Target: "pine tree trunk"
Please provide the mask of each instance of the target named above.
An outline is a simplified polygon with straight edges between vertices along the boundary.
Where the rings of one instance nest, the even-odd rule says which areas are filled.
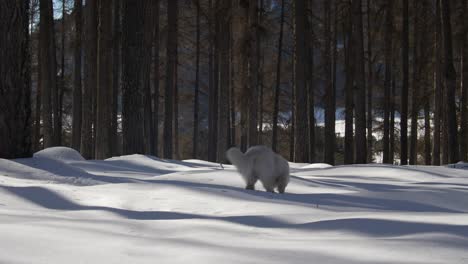
[[[447,107],[446,111],[448,135],[449,161],[451,163],[455,163],[459,161],[458,136],[456,109],[455,95],[456,91],[456,74],[453,62],[452,33],[450,13],[450,1],[441,1],[443,26],[445,59],[444,62],[444,69],[446,88],[446,99],[445,104]]]
[[[144,106],[144,123],[145,145],[145,153],[155,156],[155,141],[156,141],[154,133],[153,114],[151,84],[151,72],[152,56],[145,56],[143,59],[142,70],[141,74],[142,74],[141,80],[144,93],[143,108]],[[154,14],[156,7],[157,1],[145,1],[144,24],[143,40],[144,50],[151,51],[154,38]]]
[[[143,49],[143,30],[145,6],[143,1],[124,0],[123,4],[122,37],[122,110],[123,154],[144,153],[144,129],[143,104],[143,82],[141,78],[142,67],[143,63],[142,59]],[[171,117],[172,112],[168,113]]]
[[[392,63],[392,42],[393,20],[393,0],[386,0],[386,11],[385,34],[384,48],[385,52],[385,69],[384,92],[384,125],[383,148],[383,163],[393,163],[390,159],[390,115],[391,97]]]
[[[254,146],[258,144],[258,131],[257,127],[258,117],[258,73],[259,65],[258,56],[259,52],[257,44],[258,40],[257,38],[258,24],[258,1],[249,1],[248,18],[248,52],[249,74],[248,72],[249,80],[249,95],[247,98],[249,103],[248,110],[248,146]]]
[[[373,132],[372,134],[373,126],[373,110],[372,112],[373,88],[374,83],[373,74],[373,66],[372,49],[371,18],[372,11],[371,8],[371,0],[367,0],[367,44],[368,66],[368,73],[367,96],[367,162],[370,163],[373,161]]]
[[[198,156],[198,148],[199,120],[198,115],[199,117],[199,93],[200,59],[200,4],[201,3],[197,2],[196,7],[196,48],[195,77],[194,98],[193,115],[194,113],[193,120],[193,135],[192,142],[193,146],[192,153],[192,157],[196,159]]]
[[[307,44],[304,36],[306,32],[305,13],[306,7],[305,0],[296,0],[294,8],[295,22],[295,111],[294,156],[296,162],[308,162],[308,138],[307,123],[303,121],[307,120],[308,113],[307,106],[307,93],[306,78],[307,70],[306,66],[307,58],[306,52],[307,48]]]
[[[177,81],[176,82],[177,70],[177,61],[176,57],[177,53],[177,27],[178,5],[177,1],[168,1],[168,33],[166,55],[167,62],[166,67],[165,99],[164,126],[164,158],[172,159],[173,155],[173,144],[174,112],[174,93],[176,89]]]
[[[354,73],[356,86],[355,93],[355,115],[356,147],[356,152],[355,163],[366,163],[367,155],[366,126],[365,85],[364,55],[363,36],[362,7],[362,0],[353,0],[353,41],[354,39],[353,49],[355,56],[354,62],[356,65],[356,69]]]
[[[436,6],[435,29],[435,62],[435,79],[434,84],[435,88],[434,105],[435,106],[434,113],[434,132],[433,139],[434,137],[433,152],[433,165],[441,165],[440,155],[441,149],[440,145],[441,139],[441,124],[443,117],[442,106],[443,102],[443,98],[442,67],[441,69],[442,63],[442,32],[440,4],[439,0],[436,0]]]
[[[468,161],[468,22],[465,16],[467,12],[467,0],[462,0],[462,9],[463,11],[460,17],[461,21],[460,25],[463,25],[462,37],[462,48],[461,52],[462,56],[462,81],[461,104],[461,117],[460,123],[461,127],[460,136],[460,160],[464,161]]]
[[[311,163],[316,162],[315,129],[315,104],[314,100],[315,94],[315,82],[314,73],[315,69],[314,58],[314,32],[312,27],[313,23],[312,21],[313,17],[313,2],[309,0],[308,5],[308,15],[306,20],[307,24],[306,28],[308,29],[306,36],[306,43],[308,43],[307,50],[308,76],[307,80],[308,92],[307,96],[308,100],[308,116],[309,146],[309,162]],[[335,34],[336,32],[336,26],[337,17],[335,13]],[[337,4],[335,0],[335,8]]]
[[[403,0],[403,13],[402,36],[402,69],[403,75],[401,95],[401,109],[400,114],[401,118],[400,123],[401,128],[400,131],[400,155],[401,165],[406,165],[408,162],[408,106],[409,66],[409,13],[408,0]]]
[[[73,79],[74,77],[73,86],[73,107],[72,130],[72,141],[71,146],[78,151],[80,151],[81,139],[81,130],[82,110],[81,106],[82,102],[82,87],[81,80],[82,76],[81,72],[82,46],[82,0],[75,0],[74,5],[75,32],[74,41],[74,72]]]
[[[27,157],[31,156],[31,80],[31,71],[29,37],[29,1],[0,1],[0,31],[3,35],[0,39],[0,95],[0,137],[0,158],[10,159]]]
[[[230,0],[221,0],[220,6],[220,10],[218,11],[220,28],[218,39],[219,57],[220,61],[219,66],[219,86],[218,109],[219,116],[218,117],[218,133],[217,156],[217,162],[226,162],[225,153],[229,147],[229,86],[230,82],[229,75],[229,57],[230,23],[229,19],[230,5]]]
[[[324,63],[325,89],[325,94],[324,98],[325,106],[325,133],[324,162],[333,165],[335,164],[335,97],[334,84],[332,70],[332,61],[331,50],[332,40],[331,33],[332,35],[331,24],[331,9],[332,1],[328,0],[323,0],[324,8],[324,13],[325,15],[323,33],[325,42],[324,53],[323,55]]]
[[[395,107],[395,100],[396,88],[395,79],[392,79],[391,91],[390,98],[390,112],[389,133],[389,162],[390,164],[394,164],[395,144]],[[395,74],[392,73],[392,78],[395,78]]]
[[[418,130],[418,123],[420,104],[419,106],[419,101],[420,71],[421,73],[420,64],[420,51],[419,47],[421,46],[421,25],[419,17],[421,15],[420,8],[420,1],[414,1],[414,10],[416,14],[414,20],[414,38],[413,55],[414,59],[413,63],[414,67],[413,74],[412,104],[411,115],[411,124],[410,143],[410,147],[409,164],[413,165],[417,164],[417,152]]]
[[[284,16],[284,10],[285,0],[282,0],[281,3],[280,27],[278,46],[277,57],[276,73],[276,77],[274,95],[273,121],[272,132],[272,150],[276,152],[277,151],[278,137],[278,124],[279,102],[280,91],[281,75],[282,49],[283,41]]]
[[[159,156],[159,99],[160,95],[159,86],[160,77],[159,70],[159,64],[160,60],[159,53],[160,29],[159,31],[160,17],[160,0],[154,0],[156,1],[155,5],[154,22],[154,56],[153,60],[154,68],[153,94],[152,97],[154,109],[153,117],[154,133],[155,142],[154,145],[154,152],[156,156]]]
[[[93,135],[93,124],[94,116],[93,107],[94,95],[97,88],[97,26],[98,22],[97,13],[98,8],[97,4],[97,0],[86,1],[85,12],[86,19],[85,20],[85,30],[84,61],[85,63],[84,74],[85,72],[82,101],[82,107],[81,148],[81,153],[84,158],[89,159],[94,158]]]
[[[56,141],[54,136],[53,111],[52,102],[53,104],[52,95],[56,89],[56,72],[55,49],[55,41],[53,32],[54,28],[53,24],[52,7],[52,0],[40,0],[40,21],[39,46],[40,76],[41,94],[43,129],[43,136],[44,148],[47,148],[56,145]]]
[[[121,21],[121,0],[114,0],[113,5],[113,51],[112,55],[113,59],[113,78],[112,83],[113,89],[112,93],[111,114],[111,152],[113,156],[117,156],[120,152],[118,136],[118,117],[119,97],[119,93],[121,85]]]
[[[345,49],[345,72],[346,76],[345,91],[345,136],[344,159],[344,164],[352,164],[354,161],[354,139],[353,116],[354,102],[353,98],[354,80],[354,46],[352,38],[352,30],[353,24],[352,9],[351,5],[347,8],[349,9],[348,20],[343,22],[343,31],[346,32]]]
[[[209,66],[209,93],[208,97],[209,102],[208,111],[208,159],[210,161],[216,161],[217,156],[218,126],[218,103],[217,68],[217,49],[218,27],[217,25],[218,21],[217,16],[215,11],[219,0],[215,0],[214,6],[210,0],[210,23],[209,27],[210,31]]]

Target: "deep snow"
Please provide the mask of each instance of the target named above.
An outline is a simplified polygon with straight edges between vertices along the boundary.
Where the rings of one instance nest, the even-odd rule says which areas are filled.
[[[103,161],[86,161],[76,152],[67,148],[51,148],[37,153],[30,159],[0,160],[0,263],[468,263],[468,171],[465,163],[447,167],[416,166],[359,165],[331,167],[325,164],[291,164],[291,181],[283,195],[266,193],[257,182],[257,191],[243,190],[244,183],[233,167],[199,160],[169,161],[141,155],[116,157]]]

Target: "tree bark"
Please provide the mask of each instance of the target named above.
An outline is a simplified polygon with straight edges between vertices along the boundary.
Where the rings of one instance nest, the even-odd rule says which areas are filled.
[[[82,43],[81,41],[82,37],[82,0],[75,0],[74,5],[75,32],[74,47],[74,68],[73,95],[73,107],[72,130],[72,147],[78,151],[80,151],[81,139],[81,125],[82,111],[81,104],[82,100],[81,69],[81,65],[82,53],[81,55]]]
[[[199,92],[200,58],[200,3],[197,3],[196,8],[196,48],[195,77],[194,98],[193,115],[194,113],[193,120],[193,135],[192,142],[193,146],[192,153],[192,157],[196,159],[198,156],[198,145],[199,123]]]
[[[306,65],[307,57],[306,53],[307,47],[304,36],[306,32],[305,13],[306,7],[305,0],[296,0],[294,8],[295,20],[295,100],[295,111],[294,156],[296,162],[308,162],[308,138],[307,123],[303,121],[307,120],[308,113],[307,106],[307,93],[306,78],[307,70]]]
[[[353,24],[352,7],[350,4],[349,8],[348,21],[343,22],[343,31],[346,32],[345,47],[345,72],[346,76],[345,91],[345,136],[344,159],[344,164],[352,164],[354,161],[354,138],[353,116],[354,102],[353,98],[354,80],[354,65],[353,60],[354,56],[354,46],[352,38],[352,30]]]
[[[374,83],[373,74],[374,69],[373,68],[372,48],[371,19],[372,10],[371,7],[371,0],[367,0],[367,50],[368,64],[367,99],[367,162],[370,163],[373,161],[373,113],[372,109],[373,91],[373,87]]]
[[[0,30],[3,34],[0,40],[0,158],[11,159],[16,158],[31,157],[31,79],[29,41],[29,1],[0,1]]]
[[[355,63],[356,67],[354,73],[356,86],[355,95],[355,115],[356,151],[355,163],[366,163],[367,156],[366,127],[365,86],[364,54],[363,37],[362,7],[362,0],[353,0],[353,40],[354,45],[353,50],[356,57],[353,63]]]
[[[141,78],[144,96],[143,104],[144,110],[144,123],[145,145],[145,153],[155,156],[155,144],[156,140],[154,136],[153,111],[152,101],[151,82],[151,72],[152,56],[145,56],[143,59]],[[145,1],[144,22],[143,35],[143,44],[144,50],[151,51],[154,39],[154,19],[156,7],[159,1],[151,1],[147,0],[149,1]]]
[[[452,33],[450,7],[450,1],[441,1],[444,39],[444,50],[445,56],[444,65],[444,69],[446,88],[446,99],[445,104],[447,107],[446,112],[448,133],[449,163],[455,163],[459,161],[458,136],[455,95],[456,91],[456,74],[453,62]]]
[[[85,48],[84,59],[85,64],[84,73],[84,81],[82,101],[82,111],[81,144],[81,153],[84,158],[89,159],[94,158],[93,137],[93,122],[94,118],[93,107],[94,95],[97,88],[97,22],[98,24],[97,13],[98,8],[97,4],[97,0],[87,0],[85,8],[85,41],[84,50]]]
[[[324,61],[325,91],[324,102],[325,100],[325,135],[324,158],[324,162],[333,165],[335,164],[335,93],[335,89],[332,71],[332,59],[331,52],[332,40],[331,33],[332,35],[331,22],[331,9],[332,1],[328,0],[323,0],[324,8],[325,17],[324,22],[324,48],[324,55],[323,53]]]
[[[119,99],[119,95],[121,84],[121,62],[122,64],[121,55],[121,0],[114,0],[113,5],[113,55],[112,53],[113,61],[113,73],[112,86],[113,86],[111,107],[112,111],[111,116],[111,152],[113,156],[118,155],[120,152],[118,136],[118,117]]]
[[[273,120],[272,133],[272,150],[276,152],[277,151],[278,137],[278,124],[279,102],[280,91],[281,75],[282,51],[283,39],[284,17],[284,10],[285,0],[282,0],[281,3],[280,26],[279,38],[278,43],[277,59],[275,84],[274,97]]]
[[[123,18],[122,23],[123,27],[122,42],[122,112],[123,146],[123,154],[144,153],[144,129],[143,104],[143,83],[141,79],[141,75],[143,62],[142,60],[144,15],[144,1],[123,0]],[[172,116],[172,110],[168,114]]]
[[[441,165],[440,155],[441,129],[441,124],[443,117],[442,107],[443,101],[443,94],[442,71],[442,34],[441,15],[440,4],[439,0],[436,0],[436,6],[435,29],[435,68],[434,67],[435,75],[435,79],[434,84],[435,88],[434,105],[435,106],[434,113],[434,132],[433,139],[434,137],[433,150],[433,165]]]
[[[54,134],[53,114],[55,112],[53,105],[56,105],[53,99],[53,95],[57,89],[56,84],[56,65],[55,50],[54,25],[52,12],[52,0],[40,0],[40,20],[39,47],[40,75],[41,94],[43,129],[43,136],[44,148],[48,148],[57,144]]]
[[[173,144],[174,112],[174,92],[176,89],[177,83],[176,79],[177,73],[177,57],[176,59],[177,51],[177,27],[178,5],[178,1],[168,1],[168,33],[166,55],[167,62],[166,69],[165,99],[164,126],[164,158],[172,159],[173,155]]]
[[[401,128],[400,131],[400,155],[401,165],[406,165],[408,161],[408,107],[409,65],[409,13],[408,0],[403,0],[403,12],[402,35],[402,71],[403,75],[401,95],[401,109],[400,114],[401,118],[400,123]]]
[[[384,48],[385,52],[385,69],[384,92],[384,125],[383,148],[383,163],[394,163],[390,159],[390,117],[391,95],[392,65],[392,49],[393,15],[393,0],[386,0],[386,11],[385,34]]]
[[[460,123],[461,127],[460,132],[460,160],[464,161],[468,161],[468,22],[465,16],[467,12],[467,0],[462,0],[462,5],[463,15],[459,15],[461,20],[460,25],[463,25],[462,38],[461,45],[462,43],[462,48],[461,52],[462,56],[462,78],[461,107],[461,119]]]
[[[154,22],[154,56],[153,60],[154,68],[154,77],[153,88],[154,92],[152,96],[153,100],[154,109],[153,118],[155,144],[154,145],[154,152],[158,157],[159,149],[159,99],[160,95],[159,86],[160,77],[159,70],[160,70],[159,65],[160,60],[159,53],[160,29],[159,31],[160,17],[160,1],[156,0],[155,7],[156,7],[155,11]]]

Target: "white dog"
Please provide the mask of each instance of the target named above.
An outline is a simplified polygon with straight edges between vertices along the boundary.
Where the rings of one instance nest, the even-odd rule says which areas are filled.
[[[248,149],[244,155],[239,149],[234,147],[229,149],[226,153],[227,158],[237,169],[242,176],[246,183],[246,189],[254,190],[255,183],[260,180],[267,192],[273,192],[276,187],[279,193],[284,193],[286,187],[289,182],[289,164],[283,157],[273,152],[270,148],[263,146],[253,146]]]

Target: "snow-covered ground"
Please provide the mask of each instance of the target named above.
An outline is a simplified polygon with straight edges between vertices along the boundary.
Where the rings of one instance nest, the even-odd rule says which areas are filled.
[[[244,190],[241,179],[232,166],[216,164],[198,160],[170,161],[139,155],[117,157],[102,161],[85,161],[78,153],[66,148],[51,148],[36,154],[33,159],[0,160],[0,263],[258,263],[468,263],[468,171],[463,164],[451,167],[365,165],[331,167],[324,164],[292,164],[292,180],[284,195],[264,192],[258,183],[258,191]]]

